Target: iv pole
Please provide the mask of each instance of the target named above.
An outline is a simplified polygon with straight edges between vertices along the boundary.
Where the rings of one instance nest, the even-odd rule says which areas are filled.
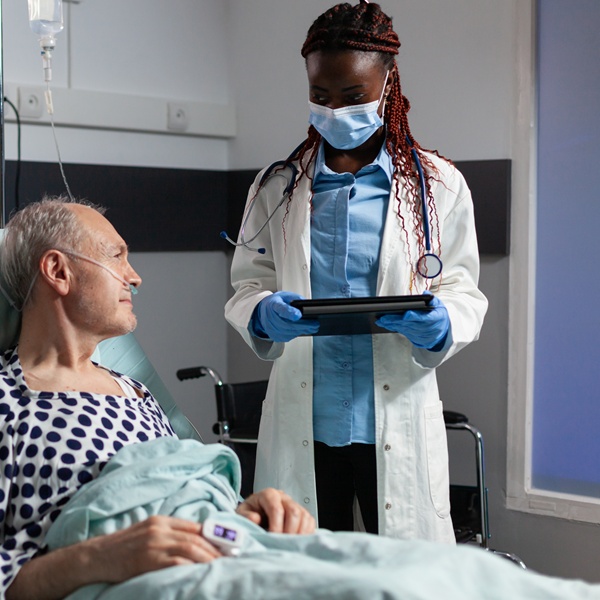
[[[2,19],[2,0],[0,0],[0,228],[4,228],[7,220],[5,212],[6,208],[5,201],[5,166],[4,143],[4,109],[3,58]]]

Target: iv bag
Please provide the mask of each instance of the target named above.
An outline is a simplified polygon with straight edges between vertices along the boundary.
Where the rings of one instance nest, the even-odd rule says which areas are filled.
[[[63,29],[63,23],[62,0],[28,0],[29,16],[30,26],[33,32],[42,38],[52,38]]]

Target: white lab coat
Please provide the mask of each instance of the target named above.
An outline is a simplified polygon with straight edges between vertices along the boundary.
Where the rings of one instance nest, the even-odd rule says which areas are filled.
[[[487,307],[487,300],[477,287],[479,262],[471,196],[463,176],[453,167],[435,156],[428,156],[440,169],[442,183],[433,182],[438,219],[432,218],[432,244],[437,247],[438,227],[441,239],[442,277],[434,279],[430,290],[440,298],[448,309],[451,325],[452,343],[446,350],[436,353],[414,347],[404,336],[394,333],[373,335],[373,359],[376,421],[376,447],[380,534],[405,539],[425,539],[455,543],[450,514],[447,440],[434,368],[478,336]],[[226,318],[260,358],[274,361],[261,418],[254,489],[273,487],[284,490],[316,516],[317,512],[313,450],[312,401],[313,379],[311,337],[301,337],[284,344],[262,340],[249,335],[248,325],[255,306],[266,296],[277,290],[292,291],[310,299],[310,179],[303,177],[293,195],[284,225],[285,204],[251,246],[266,248],[265,255],[237,247],[232,266],[232,282],[235,292],[225,308]],[[398,205],[393,188],[390,197],[381,249],[377,289],[378,296],[420,293],[425,287],[424,281],[417,282],[419,289],[410,288],[410,268],[407,255],[407,237],[396,214]],[[246,238],[255,234],[280,200],[286,179],[274,176],[261,192],[246,225]],[[402,209],[409,234],[412,261],[417,261],[416,239],[403,194]],[[257,188],[260,173],[248,194],[251,200]]]

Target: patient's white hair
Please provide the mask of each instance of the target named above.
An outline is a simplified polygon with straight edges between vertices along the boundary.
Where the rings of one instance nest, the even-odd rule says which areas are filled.
[[[39,262],[44,253],[51,249],[67,246],[79,251],[86,234],[74,212],[69,209],[69,204],[80,204],[97,210],[100,214],[104,214],[106,209],[83,200],[73,201],[63,195],[54,197],[45,196],[41,201],[30,204],[13,215],[5,229],[5,234],[0,247],[0,267],[5,281],[9,288],[14,303],[22,309],[31,296],[30,289],[39,270]]]

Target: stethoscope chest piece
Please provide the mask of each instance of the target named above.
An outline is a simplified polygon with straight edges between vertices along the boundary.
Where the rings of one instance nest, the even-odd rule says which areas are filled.
[[[421,256],[417,262],[417,272],[422,276],[429,279],[435,278],[441,274],[443,266],[441,259],[436,254],[430,253],[426,253]]]

